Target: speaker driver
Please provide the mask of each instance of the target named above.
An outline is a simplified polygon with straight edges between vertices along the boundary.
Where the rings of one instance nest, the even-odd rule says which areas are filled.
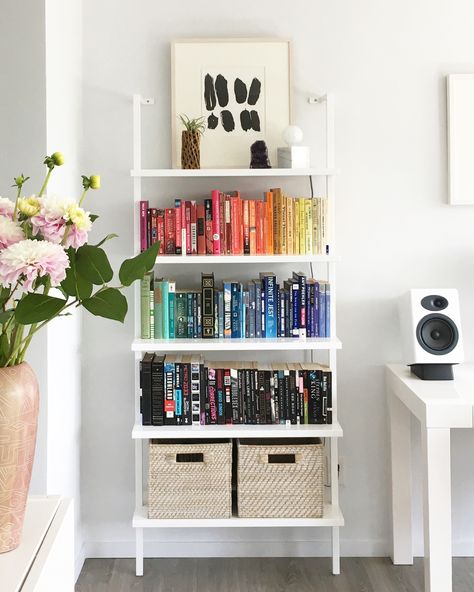
[[[422,318],[418,324],[416,333],[418,341],[422,348],[429,353],[436,355],[444,355],[452,351],[457,346],[459,335],[456,325],[449,317],[439,314],[431,314]]]

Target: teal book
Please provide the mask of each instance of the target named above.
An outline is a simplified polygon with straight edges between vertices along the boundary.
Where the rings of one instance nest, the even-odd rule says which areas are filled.
[[[183,292],[177,292],[175,295],[175,332],[176,338],[185,338],[188,336],[187,329],[188,322],[187,313],[187,294]]]
[[[176,336],[175,331],[175,322],[176,290],[176,281],[169,281],[168,297],[169,315],[169,339],[175,339]]]
[[[162,282],[162,323],[163,339],[169,339],[169,280],[163,280]]]
[[[163,339],[163,313],[162,298],[163,300],[162,292],[163,282],[161,278],[155,281],[154,286],[154,339]]]

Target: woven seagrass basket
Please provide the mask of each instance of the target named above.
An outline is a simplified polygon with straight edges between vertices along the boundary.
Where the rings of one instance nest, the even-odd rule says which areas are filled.
[[[231,489],[232,483],[232,443],[228,441],[214,441],[210,442],[192,441],[182,443],[151,440],[149,446],[149,504],[148,518],[184,519],[205,518],[230,518],[232,513]]]
[[[238,445],[238,516],[244,518],[320,518],[323,514],[323,446],[319,438],[306,439],[250,440],[239,440]]]

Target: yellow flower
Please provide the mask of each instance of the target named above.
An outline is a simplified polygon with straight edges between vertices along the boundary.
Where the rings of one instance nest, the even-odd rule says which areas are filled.
[[[51,156],[52,162],[53,160],[54,165],[59,166],[63,165],[65,161],[64,159],[64,155],[61,152],[57,151],[58,152],[54,152]]]
[[[87,212],[76,204],[70,204],[65,217],[73,223],[78,230],[90,231],[92,224],[88,212]]]
[[[96,190],[94,189],[99,189],[101,185],[100,184],[101,178],[100,180],[100,175],[91,175],[90,178],[90,188]]]
[[[40,209],[40,203],[37,197],[31,196],[27,198],[18,198],[18,210],[23,214],[28,217],[32,217],[39,213]]]

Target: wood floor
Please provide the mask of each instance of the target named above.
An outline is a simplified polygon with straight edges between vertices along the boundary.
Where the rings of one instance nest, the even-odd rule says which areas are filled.
[[[144,568],[145,575],[140,578],[134,577],[134,559],[90,559],[86,561],[76,587],[77,592],[292,592],[423,592],[423,560],[417,559],[414,566],[393,566],[389,558],[344,558],[341,562],[341,576],[330,575],[330,560],[325,558],[211,558],[207,559],[145,559]],[[474,588],[474,558],[455,558],[453,562],[454,581],[453,592],[472,592]]]

